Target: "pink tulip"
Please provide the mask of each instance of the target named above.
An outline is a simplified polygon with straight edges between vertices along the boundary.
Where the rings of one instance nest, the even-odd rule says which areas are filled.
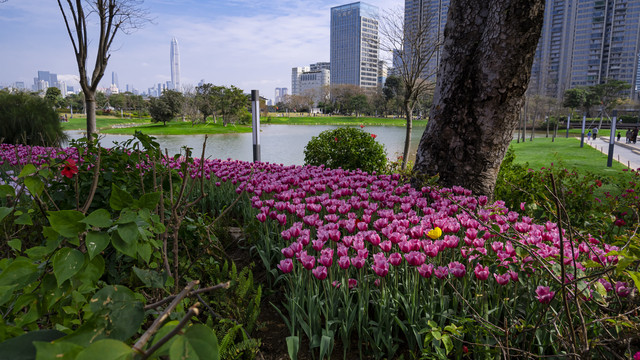
[[[351,260],[352,265],[357,269],[361,269],[364,265],[365,263],[365,259],[360,257],[352,257]]]
[[[455,261],[453,262],[452,262],[448,265],[450,273],[455,277],[459,278],[463,277],[466,273],[466,269],[464,265],[456,261]]]
[[[405,258],[409,264],[410,265],[414,266],[418,266],[424,263],[426,259],[426,257],[423,253],[415,251],[408,252],[410,253],[405,254]]]
[[[393,266],[397,266],[401,264],[403,259],[402,255],[396,252],[397,253],[391,253],[393,254],[389,255],[389,261]]]
[[[439,266],[434,272],[435,276],[439,279],[443,279],[448,276],[448,268],[443,266]]]
[[[324,266],[318,266],[312,270],[313,276],[320,280],[324,280],[327,276],[327,268]]]
[[[265,222],[267,217],[266,214],[262,213],[258,213],[256,216],[256,217],[259,221],[264,223]]]
[[[349,289],[352,289],[356,287],[358,283],[356,279],[350,278],[348,280],[348,285]]]
[[[303,253],[300,257],[300,261],[305,269],[310,270],[315,266],[315,257],[310,255],[304,254]]]
[[[382,277],[386,276],[389,270],[389,266],[387,262],[385,260],[384,262],[380,261],[375,261],[373,265],[371,267],[378,276]]]
[[[479,280],[484,281],[485,279],[486,281],[489,276],[489,268],[486,266],[482,266],[481,264],[477,264],[474,270],[475,277]]]
[[[292,248],[288,247],[286,247],[281,250],[281,251],[283,255],[287,258],[292,258],[294,257],[295,253]]]
[[[546,304],[550,303],[553,298],[555,294],[555,292],[551,291],[549,287],[547,286],[538,286],[535,292],[537,293],[536,297],[540,303],[545,304]]]
[[[293,269],[293,264],[292,259],[287,258],[289,259],[284,259],[280,261],[280,263],[276,266],[284,273],[290,273]]]
[[[621,297],[627,297],[631,292],[631,288],[628,287],[626,282],[616,282],[615,286],[616,294]]]
[[[418,269],[419,274],[423,277],[426,278],[430,278],[432,275],[434,270],[434,266],[431,264],[422,264]]]
[[[501,274],[497,274],[495,273],[493,274],[496,281],[501,285],[506,285],[510,281],[510,277],[511,278],[509,273]]]
[[[386,252],[388,252],[390,251],[392,247],[392,243],[388,240],[384,241],[379,244],[380,249]]]
[[[338,264],[340,268],[344,269],[348,269],[351,264],[351,262],[349,256],[341,256],[338,260]]]

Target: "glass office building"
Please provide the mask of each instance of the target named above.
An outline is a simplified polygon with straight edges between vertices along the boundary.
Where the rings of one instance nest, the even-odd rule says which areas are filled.
[[[330,59],[330,81],[331,85],[346,84],[351,84],[366,88],[373,88],[377,87],[379,50],[378,19],[378,8],[363,2],[357,2],[331,8]]]

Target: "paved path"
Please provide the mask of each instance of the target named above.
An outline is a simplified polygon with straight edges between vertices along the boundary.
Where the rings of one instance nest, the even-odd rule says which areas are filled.
[[[621,138],[621,141],[616,141],[614,148],[614,160],[618,161],[622,164],[632,169],[640,169],[640,140],[635,144],[626,144],[624,138]],[[609,137],[600,137],[595,140],[585,140],[585,144],[590,146],[602,152],[603,154],[608,155],[609,143]]]

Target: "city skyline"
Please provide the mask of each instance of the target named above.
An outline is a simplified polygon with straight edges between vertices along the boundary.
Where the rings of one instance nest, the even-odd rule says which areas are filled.
[[[262,96],[271,98],[275,87],[289,87],[291,78],[291,67],[329,60],[330,22],[330,8],[347,2],[316,0],[279,0],[267,3],[239,0],[217,3],[204,3],[193,0],[154,0],[144,2],[153,21],[128,35],[121,33],[116,37],[106,73],[117,72],[121,87],[129,85],[143,91],[160,83],[171,81],[170,67],[167,63],[167,42],[176,37],[180,41],[181,84],[196,86],[201,80],[218,85],[234,85],[247,92],[257,88]],[[0,32],[13,35],[0,38],[0,47],[12,50],[12,56],[0,60],[0,86],[8,86],[18,81],[30,86],[37,71],[45,70],[58,74],[58,79],[77,88],[77,67],[70,42],[57,3],[34,0],[10,0],[0,5]],[[382,9],[397,8],[405,3],[401,0],[372,0],[368,2]],[[110,85],[111,76],[105,75],[99,86],[106,88]],[[88,64],[93,64],[93,59],[89,58]],[[89,35],[94,33],[89,27]]]

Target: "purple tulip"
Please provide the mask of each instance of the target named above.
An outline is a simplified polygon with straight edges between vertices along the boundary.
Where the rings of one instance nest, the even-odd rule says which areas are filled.
[[[500,285],[504,285],[508,284],[511,278],[510,274],[509,273],[501,274],[497,274],[495,273],[493,274],[495,279]]]
[[[482,266],[481,264],[477,264],[474,270],[475,277],[479,280],[484,281],[485,279],[486,281],[489,276],[489,268],[486,266]]]
[[[378,276],[383,277],[387,275],[389,270],[389,266],[387,262],[385,261],[375,261],[373,265],[371,267]]]
[[[289,259],[284,259],[280,261],[280,263],[276,266],[284,273],[290,273],[293,269],[293,264],[292,259],[287,258]]]
[[[456,261],[455,261],[453,262],[452,262],[448,265],[450,273],[455,277],[459,278],[463,277],[466,273],[466,269],[464,265]]]
[[[555,292],[551,291],[549,287],[547,286],[538,286],[535,292],[537,293],[536,297],[540,303],[545,304],[546,304],[550,303],[553,298],[555,294]]]
[[[327,268],[324,266],[318,266],[312,270],[313,276],[320,280],[324,280],[327,276]]]
[[[389,261],[393,266],[397,266],[401,264],[403,259],[402,255],[401,254],[396,252],[397,253],[391,253],[393,254],[389,255]]]
[[[340,258],[338,260],[338,264],[340,268],[344,269],[348,269],[351,264],[351,262],[349,256],[345,256],[340,256]]]
[[[443,279],[447,277],[449,272],[447,267],[441,266],[439,266],[434,272],[435,276],[439,279]]]
[[[616,282],[615,286],[616,294],[621,297],[627,297],[631,292],[631,288],[629,288],[627,283],[626,282],[622,282],[618,281],[620,282]]]
[[[360,269],[364,266],[365,262],[365,259],[360,257],[355,256],[357,257],[351,257],[351,263],[356,269]]]
[[[419,274],[423,277],[426,278],[430,278],[432,275],[434,270],[434,266],[431,264],[422,264],[418,269]]]

